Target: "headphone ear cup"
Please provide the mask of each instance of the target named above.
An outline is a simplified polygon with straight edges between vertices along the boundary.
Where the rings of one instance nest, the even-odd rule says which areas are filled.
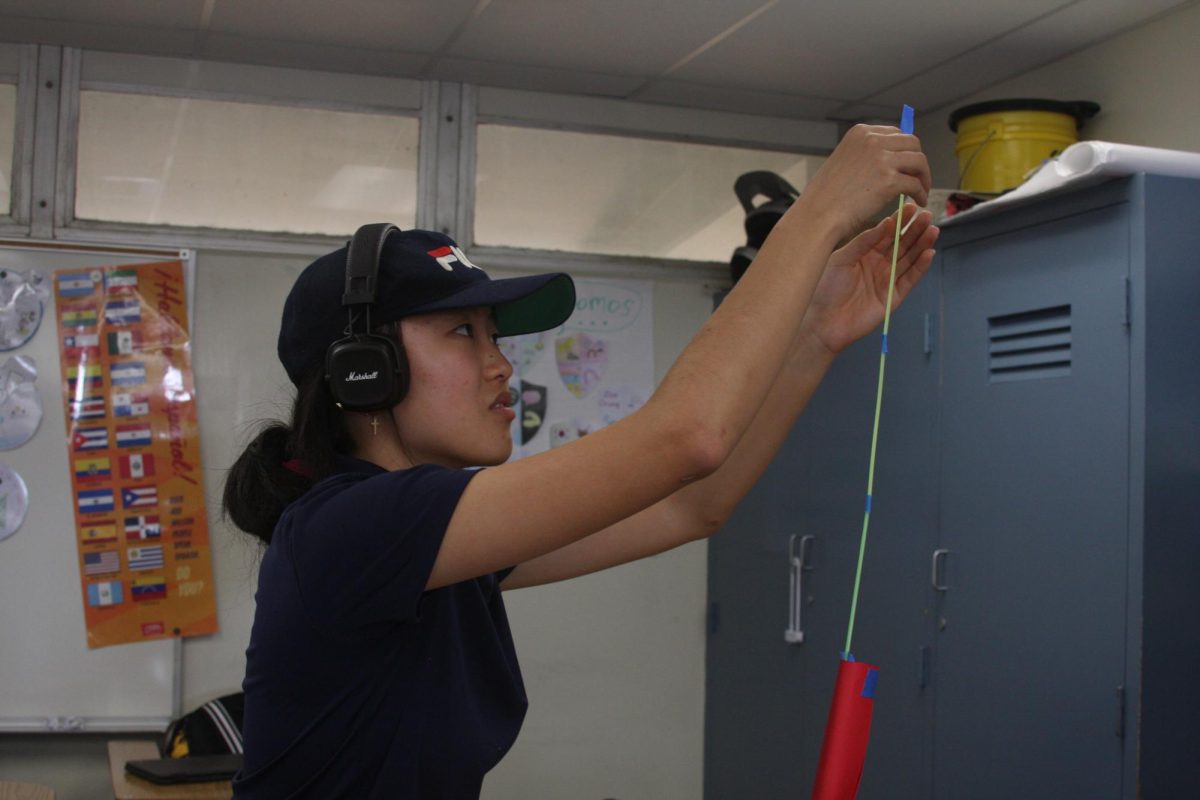
[[[378,335],[360,335],[345,338],[334,343],[326,353],[325,376],[334,399],[343,409],[354,411],[374,411],[392,407],[402,399],[408,387],[407,360],[401,354],[396,342],[389,337]]]

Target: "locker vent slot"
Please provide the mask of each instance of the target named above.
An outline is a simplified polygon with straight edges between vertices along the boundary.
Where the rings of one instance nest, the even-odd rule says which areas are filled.
[[[1071,366],[1071,306],[1066,305],[989,318],[989,366],[990,382],[995,382],[1047,378],[1069,375]]]

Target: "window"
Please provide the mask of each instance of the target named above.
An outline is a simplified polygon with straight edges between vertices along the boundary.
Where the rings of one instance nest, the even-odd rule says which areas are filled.
[[[744,213],[733,193],[736,177],[751,170],[773,170],[801,190],[824,159],[820,157],[739,148],[487,124],[477,129],[475,244],[706,261],[726,261],[735,247],[745,243]]]
[[[416,216],[418,120],[414,117],[238,102],[84,90],[81,94],[75,210],[76,219],[313,234],[344,235],[366,222],[385,220],[412,227]]]
[[[16,112],[16,85],[0,83],[0,217],[12,214],[11,202],[14,156],[14,147]]]

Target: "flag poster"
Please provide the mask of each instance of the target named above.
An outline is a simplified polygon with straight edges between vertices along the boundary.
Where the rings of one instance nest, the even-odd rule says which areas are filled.
[[[216,607],[202,479],[182,261],[56,272],[55,292],[71,481],[82,600],[89,648],[161,638],[210,634],[217,631]]]

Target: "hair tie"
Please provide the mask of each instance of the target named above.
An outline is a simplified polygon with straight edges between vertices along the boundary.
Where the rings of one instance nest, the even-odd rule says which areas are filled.
[[[313,473],[308,469],[297,459],[291,459],[281,463],[284,468],[302,477],[312,480],[314,477]]]

